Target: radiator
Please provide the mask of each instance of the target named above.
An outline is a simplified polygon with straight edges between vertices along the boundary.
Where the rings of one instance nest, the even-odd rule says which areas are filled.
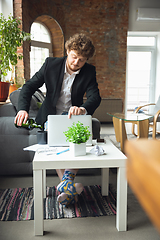
[[[112,117],[107,114],[107,112],[118,113],[122,113],[123,109],[123,100],[121,99],[111,99],[103,98],[100,105],[96,110],[93,115],[93,117],[97,118],[100,122],[112,122]]]

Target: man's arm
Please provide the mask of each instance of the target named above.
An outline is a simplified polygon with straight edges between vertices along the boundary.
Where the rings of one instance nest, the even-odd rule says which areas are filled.
[[[26,123],[27,119],[29,118],[29,114],[28,114],[30,106],[30,103],[32,96],[38,88],[42,86],[44,82],[44,78],[43,74],[47,60],[47,58],[45,62],[39,71],[28,81],[24,84],[20,93],[19,99],[18,102],[18,112],[15,118],[14,122],[19,126],[23,125],[22,124],[22,123]]]
[[[38,72],[36,72],[34,76],[24,84],[20,93],[19,99],[18,102],[18,111],[23,110],[27,112],[29,112],[30,104],[31,99],[33,94],[44,84],[44,72],[47,65],[47,58],[45,62]]]

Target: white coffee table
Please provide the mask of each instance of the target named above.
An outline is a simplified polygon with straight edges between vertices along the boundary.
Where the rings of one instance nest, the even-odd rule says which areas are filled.
[[[43,213],[43,200],[46,196],[46,169],[64,169],[68,168],[72,169],[89,168],[102,168],[102,195],[108,195],[109,172],[109,168],[117,168],[117,206],[116,223],[116,227],[118,231],[126,231],[127,227],[127,191],[126,168],[126,156],[108,140],[106,140],[105,143],[98,143],[98,145],[102,146],[106,154],[99,156],[90,153],[90,150],[94,147],[87,147],[87,154],[84,156],[75,157],[71,157],[70,151],[68,151],[58,155],[55,154],[51,155],[47,155],[44,153],[37,153],[36,151],[33,161],[33,174],[34,196],[34,225],[35,235],[43,235],[44,226]]]

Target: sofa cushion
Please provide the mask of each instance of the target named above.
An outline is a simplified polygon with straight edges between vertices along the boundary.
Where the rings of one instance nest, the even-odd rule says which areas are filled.
[[[30,105],[30,110],[37,110],[39,109],[37,103],[38,102],[42,103],[43,102],[45,97],[44,97],[43,93],[39,90],[37,90],[32,97]],[[19,89],[11,93],[9,97],[10,97],[10,100],[14,107],[15,107],[15,108],[17,112],[18,106],[18,102],[19,96],[21,89],[20,87]]]

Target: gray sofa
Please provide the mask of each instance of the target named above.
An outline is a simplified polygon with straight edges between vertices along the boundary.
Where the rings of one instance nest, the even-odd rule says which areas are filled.
[[[34,152],[28,151],[24,151],[23,148],[37,143],[37,128],[30,131],[22,128],[16,128],[14,124],[14,118],[16,114],[17,110],[18,100],[19,94],[21,89],[19,89],[10,94],[10,99],[11,103],[6,104],[0,107],[0,176],[13,175],[32,175],[32,161],[34,156]],[[44,97],[41,91],[37,91],[32,97],[29,114],[30,118],[35,118],[39,109],[37,102],[43,102]],[[97,119],[93,119],[92,125],[93,129],[93,138],[100,138],[100,123]],[[88,174],[92,174],[92,170],[85,169],[80,173]],[[51,171],[47,174],[55,174],[55,171]]]

